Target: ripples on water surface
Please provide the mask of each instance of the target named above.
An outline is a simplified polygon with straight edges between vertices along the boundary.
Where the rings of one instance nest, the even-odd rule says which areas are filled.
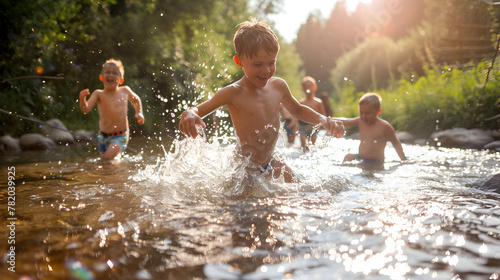
[[[1,229],[2,279],[68,279],[397,279],[497,279],[500,272],[500,195],[478,189],[479,182],[489,175],[500,172],[499,153],[412,146],[403,146],[410,161],[400,164],[393,149],[387,147],[385,171],[369,172],[354,164],[341,164],[345,152],[357,150],[358,141],[342,139],[320,140],[309,153],[301,154],[298,148],[278,146],[277,154],[290,164],[302,180],[301,184],[286,184],[243,172],[245,161],[232,157],[234,145],[223,147],[198,140],[178,142],[176,152],[160,153],[146,151],[124,157],[119,163],[100,162],[95,151],[88,157],[81,157],[63,150],[26,158],[3,157],[1,169]],[[16,274],[8,271],[7,240],[7,166],[16,167]]]

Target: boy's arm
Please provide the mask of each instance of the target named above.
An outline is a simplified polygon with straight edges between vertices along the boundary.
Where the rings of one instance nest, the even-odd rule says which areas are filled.
[[[128,100],[131,102],[135,110],[135,116],[139,124],[144,124],[145,120],[142,109],[142,103],[140,97],[127,86],[126,88],[128,92],[127,95]]]
[[[98,96],[98,95],[97,91],[94,91],[88,100],[87,102],[86,97],[86,96],[90,94],[90,93],[89,89],[85,89],[81,91],[79,95],[80,103],[80,109],[83,114],[86,114],[91,111],[97,100]]]
[[[292,96],[286,82],[283,82],[280,86],[284,93],[282,103],[285,108],[295,117],[301,120],[306,122],[315,124],[319,124],[329,131],[330,135],[334,136],[338,138],[342,136],[344,132],[344,129],[342,123],[334,120],[330,117],[326,117],[315,111],[309,107],[301,104]]]
[[[342,122],[344,126],[348,127],[353,126],[358,126],[359,124],[360,116],[353,118],[343,118],[341,117],[335,118],[332,119],[340,121]]]
[[[197,106],[188,109],[182,113],[180,122],[179,123],[179,130],[188,136],[194,138],[196,138],[198,134],[196,126],[199,125],[205,129],[206,125],[202,119],[202,118],[211,113],[221,106],[228,104],[230,100],[232,90],[230,85],[218,91],[212,98]]]
[[[399,140],[396,135],[393,127],[391,125],[389,128],[389,135],[388,139],[392,144],[401,160],[406,160],[406,157],[403,150],[401,142]]]

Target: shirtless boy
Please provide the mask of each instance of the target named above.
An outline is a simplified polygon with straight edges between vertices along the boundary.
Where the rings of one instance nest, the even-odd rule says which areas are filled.
[[[336,118],[334,119],[342,121],[345,126],[359,126],[360,142],[358,154],[348,154],[344,157],[344,161],[360,160],[363,161],[383,163],[385,159],[384,151],[387,141],[391,142],[401,160],[406,160],[406,157],[403,151],[401,143],[396,136],[395,131],[392,125],[378,116],[381,112],[381,102],[382,98],[377,93],[367,93],[361,97],[359,103],[359,110],[360,116],[353,118]]]
[[[238,138],[238,152],[242,155],[249,158],[251,162],[255,164],[255,170],[268,171],[277,179],[282,173],[286,182],[296,182],[297,179],[290,167],[283,162],[273,158],[274,148],[278,138],[280,126],[280,103],[295,117],[310,123],[321,124],[333,135],[339,137],[344,133],[341,123],[321,115],[308,107],[300,104],[292,95],[285,81],[279,78],[273,77],[276,69],[276,60],[279,49],[278,38],[268,25],[262,22],[253,19],[239,25],[234,37],[235,54],[233,59],[237,66],[243,70],[244,76],[240,80],[221,89],[209,100],[182,113],[179,128],[184,133],[193,138],[197,136],[196,124],[205,127],[202,117],[212,112],[221,106],[227,106]]]
[[[99,123],[98,143],[99,151],[103,160],[110,160],[121,154],[125,149],[128,143],[129,133],[129,124],[127,114],[127,106],[129,101],[133,104],[135,111],[135,116],[139,124],[144,124],[144,119],[141,101],[138,95],[133,92],[128,86],[119,86],[124,80],[124,69],[121,61],[110,59],[103,64],[100,79],[103,83],[105,89],[96,89],[87,101],[86,96],[90,94],[89,88],[82,90],[79,95],[80,99],[80,108],[82,113],[86,114],[91,111],[96,103],[98,108],[100,118]]]
[[[305,98],[300,101],[301,104],[309,107],[319,113],[325,116],[325,111],[323,101],[316,97],[317,85],[315,79],[309,76],[307,76],[302,79],[302,89],[306,96]],[[312,124],[301,121],[299,121],[299,128],[298,132],[300,135],[301,142],[303,150],[305,151],[307,150],[306,143],[309,138],[311,142],[314,146],[317,138],[317,134],[318,130],[314,131],[314,125]]]

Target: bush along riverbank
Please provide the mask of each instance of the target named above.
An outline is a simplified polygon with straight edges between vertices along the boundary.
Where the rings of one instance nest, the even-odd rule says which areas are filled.
[[[491,66],[491,61],[486,61],[475,65],[471,64],[461,69],[446,67],[427,69],[425,75],[419,77],[414,75],[394,81],[387,87],[382,89],[376,88],[369,89],[368,92],[378,92],[383,99],[381,117],[391,123],[397,131],[406,131],[420,138],[440,138],[439,132],[453,129],[454,133],[469,134],[478,133],[477,129],[498,132],[500,125],[500,98],[498,94],[500,87],[500,64],[496,63],[491,69],[488,80],[486,76]],[[338,102],[331,105],[336,109],[335,117],[354,117],[358,115],[358,100],[366,92],[358,92],[351,81],[347,80],[337,91]],[[466,147],[483,148],[476,145],[463,144],[459,140],[458,147]],[[472,132],[458,131],[463,129],[472,130]],[[496,139],[495,132],[490,136]]]

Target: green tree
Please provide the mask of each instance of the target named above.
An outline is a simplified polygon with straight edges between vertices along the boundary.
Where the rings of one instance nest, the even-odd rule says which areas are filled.
[[[79,91],[84,88],[96,89],[102,86],[98,79],[102,64],[108,57],[123,60],[125,68],[125,83],[142,97],[147,122],[144,127],[132,127],[133,130],[143,130],[149,133],[167,129],[173,133],[176,126],[175,120],[182,109],[209,96],[212,92],[236,78],[239,72],[230,60],[233,54],[232,38],[237,24],[249,17],[246,0],[225,1],[221,0],[172,0],[158,1],[154,0],[140,1],[118,0],[98,1],[94,0],[78,1],[61,0],[48,2],[41,0],[1,1],[2,21],[7,30],[7,35],[2,37],[0,46],[3,51],[0,62],[3,81],[22,76],[34,75],[35,66],[43,65],[46,76],[61,76],[64,80],[38,79],[10,80],[2,83],[1,91],[0,108],[12,112],[45,120],[56,117],[62,119],[70,129],[82,128],[97,129],[97,111],[84,116],[79,112],[77,100]],[[0,117],[2,124],[1,133],[20,134],[36,128],[34,123],[19,120],[3,113]]]
[[[280,51],[277,60],[277,64],[275,76],[282,78],[286,81],[292,93],[295,98],[300,99],[303,97],[302,88],[302,84],[301,79],[306,75],[302,69],[302,61],[296,51],[294,44],[280,43]]]
[[[332,92],[332,79],[341,79],[348,77],[358,76],[362,79],[354,81],[357,87],[364,89],[386,85],[389,79],[398,72],[399,63],[391,65],[389,70],[385,68],[394,61],[393,57],[379,65],[374,64],[375,60],[385,57],[387,51],[393,51],[394,41],[410,34],[412,29],[421,23],[423,15],[424,0],[409,1],[375,0],[368,4],[361,3],[351,15],[347,13],[345,1],[339,1],[335,6],[330,16],[325,22],[317,15],[311,15],[308,20],[300,29],[296,42],[298,51],[303,60],[306,73],[313,76],[322,81],[322,86],[326,91]],[[355,60],[361,65],[355,66],[353,62],[351,66],[355,72],[355,67],[367,67],[356,74],[350,73],[331,78],[331,71],[337,64],[342,55],[352,51],[356,53],[361,53],[355,48],[367,46],[364,42],[373,38],[380,38],[373,43],[369,43],[367,51],[382,51],[382,53],[362,54],[369,59],[368,66],[359,56]],[[386,51],[380,44],[382,38],[390,38],[384,42],[390,43]],[[404,64],[406,67],[413,66],[413,62]],[[334,93],[333,97],[338,100],[338,93]],[[371,70],[375,67],[383,67],[379,70]]]
[[[311,14],[306,23],[301,26],[298,32],[296,43],[297,52],[298,52],[303,62],[303,66],[306,75],[311,76],[316,79],[318,86],[321,90],[327,90],[330,88],[329,83],[329,71],[331,68],[331,60],[329,57],[328,51],[325,47],[323,27],[323,20],[319,14]]]

